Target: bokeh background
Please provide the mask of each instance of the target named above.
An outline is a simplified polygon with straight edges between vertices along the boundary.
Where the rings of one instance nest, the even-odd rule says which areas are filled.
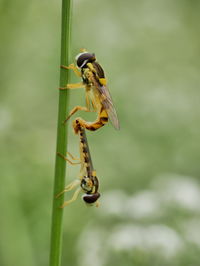
[[[120,131],[115,131],[110,124],[94,133],[87,133],[94,165],[101,183],[100,191],[102,195],[99,208],[87,208],[80,199],[65,209],[62,265],[85,266],[131,265],[144,266],[196,266],[200,265],[200,185],[199,181],[200,165],[200,123],[199,92],[200,76],[199,72],[200,62],[200,2],[184,0],[147,0],[110,1],[74,0],[71,61],[83,46],[95,54],[106,71],[111,93],[119,116],[121,127]],[[1,71],[0,78],[0,125],[1,149],[0,172],[1,176],[0,197],[0,265],[41,266],[48,265],[51,215],[57,119],[60,46],[60,21],[61,1],[38,1],[28,0],[12,1],[0,0]],[[78,90],[70,93],[70,108],[77,104],[84,105],[84,91]],[[69,152],[78,156],[78,140],[69,127]],[[67,169],[67,183],[75,179],[79,171],[79,167],[71,167]],[[95,119],[95,114],[79,114],[87,119]],[[71,81],[78,82],[77,78],[71,75]]]

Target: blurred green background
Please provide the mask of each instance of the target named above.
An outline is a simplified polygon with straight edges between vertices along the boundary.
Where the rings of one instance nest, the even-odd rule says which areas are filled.
[[[101,200],[99,208],[87,208],[80,198],[70,206],[65,209],[62,265],[85,266],[131,265],[144,266],[152,265],[157,266],[200,266],[200,185],[199,181],[200,165],[199,161],[200,141],[199,75],[200,59],[200,1],[178,0],[124,1],[114,0],[110,1],[74,0],[71,61],[83,46],[96,54],[98,60],[104,68],[108,79],[109,86],[120,120],[121,130],[116,132],[110,124],[96,132],[87,132],[94,164],[100,181]],[[60,47],[60,21],[61,1],[24,1],[10,1],[0,0],[1,61],[0,120],[1,152],[0,169],[1,176],[0,197],[0,265],[41,266],[48,265],[52,196],[54,169],[57,117]],[[70,108],[77,104],[84,105],[84,91],[78,90],[70,93]],[[69,127],[69,152],[78,156],[78,139]],[[67,173],[67,184],[77,177],[80,168],[69,166]],[[95,114],[78,113],[88,120],[95,119]],[[72,73],[71,82],[79,81]]]

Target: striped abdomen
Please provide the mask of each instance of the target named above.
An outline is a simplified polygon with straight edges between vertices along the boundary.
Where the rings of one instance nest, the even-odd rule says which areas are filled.
[[[76,118],[76,119],[73,123],[73,127],[76,134],[77,134],[79,130],[78,125],[82,126],[81,127],[91,131],[94,131],[102,127],[106,124],[107,124],[108,120],[108,115],[104,108],[102,107],[98,115],[97,119],[93,122],[88,122],[81,118]]]

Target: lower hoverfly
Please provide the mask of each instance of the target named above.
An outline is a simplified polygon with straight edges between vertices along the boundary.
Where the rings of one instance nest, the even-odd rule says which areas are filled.
[[[100,196],[100,194],[98,191],[99,187],[99,183],[98,179],[96,175],[96,171],[94,170],[87,139],[85,132],[85,129],[80,126],[81,125],[77,123],[77,128],[80,140],[80,162],[81,166],[80,171],[80,178],[67,185],[63,191],[59,193],[56,197],[58,197],[65,192],[71,191],[72,190],[78,186],[79,186],[75,191],[71,199],[67,201],[65,201],[61,207],[67,206],[68,205],[72,202],[76,200],[78,196],[81,191],[84,193],[83,198],[84,202],[90,205],[94,204],[98,207],[98,201],[97,201]],[[74,163],[64,156],[60,154],[57,155],[59,155],[67,161],[73,164],[77,164],[79,163]],[[71,154],[70,156],[74,159],[75,159]]]

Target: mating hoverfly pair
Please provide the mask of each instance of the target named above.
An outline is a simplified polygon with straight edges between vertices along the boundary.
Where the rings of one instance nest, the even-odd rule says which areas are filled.
[[[85,88],[86,103],[86,107],[76,106],[70,111],[69,115],[64,122],[67,122],[71,116],[79,110],[89,112],[93,111],[97,112],[97,119],[93,122],[88,122],[80,117],[76,118],[72,123],[75,134],[79,134],[80,146],[80,162],[74,163],[64,156],[60,154],[58,154],[71,164],[81,164],[80,175],[80,179],[72,182],[60,193],[55,197],[58,197],[65,192],[70,191],[79,186],[74,193],[71,199],[67,201],[65,201],[61,207],[65,206],[76,200],[80,192],[84,192],[83,199],[87,204],[98,206],[98,199],[101,195],[98,191],[99,185],[98,179],[96,175],[96,171],[94,170],[91,157],[85,130],[95,131],[103,126],[108,122],[108,117],[116,129],[119,129],[119,123],[115,109],[108,89],[106,85],[106,80],[103,69],[96,60],[95,54],[87,52],[84,48],[76,57],[76,62],[77,66],[71,64],[68,66],[60,66],[65,69],[72,69],[78,77],[82,78],[82,82],[74,84],[69,84],[60,90],[71,89]],[[76,159],[70,154],[69,154],[72,159]]]

